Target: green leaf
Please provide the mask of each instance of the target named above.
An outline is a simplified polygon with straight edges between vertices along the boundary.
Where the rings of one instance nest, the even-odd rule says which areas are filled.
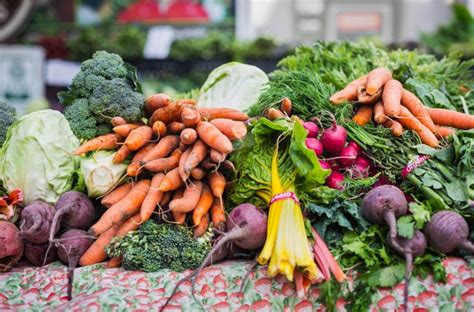
[[[465,193],[464,192],[465,188],[462,184],[460,180],[456,180],[445,185],[448,196],[455,201],[462,202],[467,201],[467,198]]]
[[[409,210],[412,214],[412,216],[415,222],[415,227],[419,230],[423,229],[424,224],[430,220],[430,211],[422,204],[421,204],[413,202],[409,204]]]
[[[404,264],[400,263],[400,264],[393,265],[385,268],[380,269],[372,273],[368,279],[368,285],[374,287],[392,287],[402,280],[404,275],[405,269]]]
[[[414,216],[409,215],[408,216],[404,216],[400,217],[397,221],[397,231],[399,236],[404,237],[409,239],[413,237],[415,228],[415,223],[413,217]]]

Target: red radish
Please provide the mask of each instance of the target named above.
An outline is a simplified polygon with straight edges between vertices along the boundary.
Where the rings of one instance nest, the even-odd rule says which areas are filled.
[[[313,138],[306,138],[305,143],[307,148],[313,150],[319,158],[323,153],[323,146],[321,142],[317,139]]]
[[[345,189],[344,188],[343,184],[344,180],[344,176],[340,173],[336,171],[332,171],[330,175],[328,177],[326,181],[326,185],[331,188],[341,190]]]
[[[303,127],[307,130],[308,134],[307,137],[310,138],[317,138],[319,132],[319,128],[318,127],[315,123],[310,121],[307,121],[303,123]]]
[[[321,160],[319,160],[320,165],[322,169],[331,169],[331,167],[329,163],[325,161]]]
[[[335,121],[334,121],[332,126],[324,130],[322,134],[321,141],[323,145],[325,151],[332,153],[339,153],[344,147],[346,143],[347,137],[347,131],[341,126],[337,125]]]
[[[356,177],[363,178],[367,177],[369,175],[370,167],[370,162],[366,157],[362,156],[358,156],[355,161],[354,168],[355,166],[354,174]]]
[[[12,223],[5,221],[0,221],[0,272],[7,272],[19,262],[23,254],[24,248],[23,242],[21,241],[18,228]]]
[[[354,164],[357,157],[357,151],[354,147],[350,146],[346,146],[348,147],[343,148],[339,155],[338,162],[344,167],[348,167],[353,165]]]
[[[330,165],[332,170],[334,171],[338,171],[341,167],[337,160],[338,159],[331,158],[329,159],[324,160]]]
[[[53,207],[46,203],[40,202],[34,202],[23,209],[21,214],[20,229],[21,233],[20,234],[23,239],[31,243],[38,244],[44,243],[48,241],[48,234],[50,233],[51,225],[53,219],[54,209]]]
[[[357,155],[360,155],[362,152],[362,150],[360,146],[358,145],[354,141],[350,141],[348,144],[348,147],[352,147],[356,149]]]

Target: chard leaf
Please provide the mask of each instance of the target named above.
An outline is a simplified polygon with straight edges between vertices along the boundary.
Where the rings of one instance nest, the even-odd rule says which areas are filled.
[[[392,287],[402,280],[405,272],[404,263],[398,264],[383,268],[376,271],[372,273],[368,279],[368,285],[374,287]]]

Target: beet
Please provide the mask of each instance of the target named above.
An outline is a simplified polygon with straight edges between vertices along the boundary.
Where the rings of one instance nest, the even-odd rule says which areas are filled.
[[[314,138],[306,138],[305,143],[307,148],[314,151],[317,156],[320,157],[322,156],[323,152],[323,147],[322,143],[318,140]]]
[[[461,215],[453,211],[441,211],[434,214],[429,222],[425,225],[424,232],[428,240],[429,245],[436,250],[446,254],[451,252],[458,248],[462,248],[470,253],[474,253],[474,244],[468,240],[469,232],[469,228],[467,223]]]
[[[357,151],[354,147],[350,146],[346,146],[348,147],[343,148],[339,155],[339,157],[338,161],[343,167],[347,167],[351,166],[355,163],[357,156]]]
[[[361,210],[362,216],[370,222],[381,225],[386,224],[389,226],[389,243],[395,248],[399,248],[396,250],[402,250],[401,246],[398,245],[397,238],[396,218],[406,214],[408,209],[408,204],[404,194],[399,188],[391,185],[383,185],[372,189],[365,195],[362,202]]]
[[[335,121],[331,127],[324,130],[321,137],[321,141],[325,151],[332,153],[339,153],[344,147],[346,143],[347,137],[347,131],[341,126],[337,125]]]
[[[43,266],[50,263],[55,262],[58,258],[56,248],[55,246],[48,243],[36,244],[29,242],[24,242],[24,256],[32,265],[37,266]]]
[[[307,130],[308,134],[307,137],[310,138],[317,138],[319,131],[319,129],[316,123],[309,121],[303,123],[303,127]]]
[[[12,223],[5,221],[0,221],[0,272],[7,272],[17,264],[20,260],[23,254],[24,248],[23,242],[20,237],[18,228]]]
[[[54,215],[54,208],[47,203],[39,202],[34,202],[23,209],[21,214],[20,229],[21,233],[20,234],[22,238],[26,241],[33,243],[38,244],[44,243],[48,241],[48,234],[50,233],[52,220]]]
[[[326,185],[331,188],[341,190],[345,189],[344,188],[343,184],[344,180],[344,176],[340,173],[337,171],[332,171],[331,173],[326,180]]]

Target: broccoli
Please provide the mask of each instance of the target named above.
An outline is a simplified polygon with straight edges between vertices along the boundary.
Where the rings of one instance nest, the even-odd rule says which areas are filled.
[[[162,269],[170,269],[177,272],[181,272],[187,269],[194,269],[201,265],[211,247],[210,242],[205,240],[199,241],[194,239],[190,230],[183,226],[168,224],[159,224],[150,220],[140,226],[139,231],[132,232],[122,237],[118,237],[113,239],[106,249],[108,255],[112,257],[123,256],[123,268],[130,270],[141,270],[147,272],[155,272]]]
[[[8,104],[4,102],[0,101],[0,147],[2,146],[6,138],[6,134],[9,127],[15,122],[16,118],[16,112],[15,108]]]
[[[66,106],[65,115],[75,135],[81,139],[90,139],[102,134],[110,133],[112,129],[109,123],[112,117],[120,116],[129,121],[140,121],[144,115],[144,98],[141,92],[141,88],[137,80],[136,69],[123,61],[119,55],[103,51],[99,51],[93,54],[92,59],[87,60],[82,63],[80,72],[75,76],[67,91],[59,92],[58,97],[61,103]]]

